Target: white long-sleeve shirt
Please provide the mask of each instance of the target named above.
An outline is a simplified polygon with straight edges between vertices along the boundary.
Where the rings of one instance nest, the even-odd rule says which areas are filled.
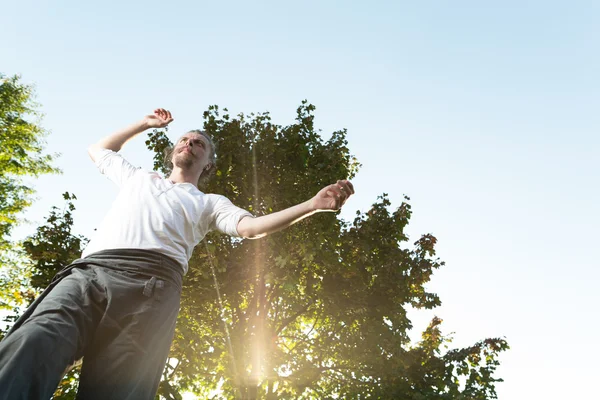
[[[188,265],[193,249],[204,237],[210,231],[215,229],[232,236],[238,236],[237,225],[241,218],[252,215],[247,211],[232,204],[230,200],[221,195],[203,193],[194,185],[189,183],[175,184],[162,177],[158,173],[135,168],[119,154],[113,151],[105,149],[98,153],[96,164],[100,171],[121,188],[118,196],[81,256],[84,257],[100,250],[129,248],[144,249],[157,251],[178,261],[182,265],[183,273],[187,273]]]

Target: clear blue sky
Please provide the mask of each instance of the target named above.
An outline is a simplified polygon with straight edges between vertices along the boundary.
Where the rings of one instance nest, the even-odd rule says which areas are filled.
[[[444,332],[454,332],[454,346],[465,346],[487,337],[505,336],[513,348],[502,356],[498,375],[506,380],[497,386],[500,400],[593,398],[600,373],[597,309],[600,302],[597,233],[600,222],[599,199],[600,56],[600,2],[590,1],[514,1],[348,2],[315,1],[293,2],[109,2],[3,2],[0,30],[0,70],[6,74],[20,73],[26,82],[35,83],[45,117],[43,125],[50,130],[48,151],[63,153],[58,162],[65,174],[36,180],[40,200],[24,216],[34,222],[16,230],[16,238],[31,233],[53,205],[62,204],[61,193],[67,190],[77,194],[76,230],[89,237],[117,192],[95,169],[84,151],[89,144],[158,107],[170,108],[176,118],[171,128],[172,136],[202,125],[202,113],[210,103],[229,108],[232,113],[270,111],[276,124],[291,124],[300,101],[305,98],[317,106],[316,123],[327,137],[334,129],[347,128],[350,149],[364,165],[354,182],[358,193],[347,204],[343,215],[351,217],[356,209],[364,211],[385,191],[396,207],[404,194],[410,195],[414,213],[409,230],[412,240],[429,231],[439,238],[439,255],[448,265],[435,274],[429,288],[440,295],[444,305],[433,312],[412,313],[417,326],[421,330],[434,313],[444,319]],[[126,146],[125,155],[140,166],[151,168],[151,156],[140,137]]]

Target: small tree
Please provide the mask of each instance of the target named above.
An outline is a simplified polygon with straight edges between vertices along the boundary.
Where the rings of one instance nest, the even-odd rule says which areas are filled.
[[[31,196],[34,192],[33,188],[24,183],[22,177],[59,172],[51,164],[55,156],[43,154],[44,146],[44,137],[48,134],[40,125],[41,115],[38,110],[39,105],[34,102],[34,88],[30,85],[23,84],[18,76],[7,77],[0,73],[0,251],[6,250],[9,246],[8,237],[13,226],[17,223],[19,214],[31,203]]]
[[[75,195],[66,192],[62,195],[65,202],[63,209],[53,206],[44,224],[38,227],[35,233],[27,238],[23,243],[23,248],[28,260],[28,269],[30,273],[30,287],[39,292],[48,286],[55,275],[63,268],[75,259],[79,258],[88,241],[84,236],[75,235],[72,231]],[[61,381],[53,398],[57,400],[70,400],[75,399],[78,384],[78,380],[81,369],[78,363],[69,369]]]
[[[48,286],[53,278],[58,272],[75,259],[79,258],[88,241],[84,236],[72,234],[73,218],[72,213],[75,209],[73,201],[77,199],[75,195],[65,192],[62,196],[66,203],[63,209],[53,206],[45,224],[38,227],[35,233],[23,241],[23,247],[29,259],[33,263],[32,267],[31,286],[36,289],[41,290]]]

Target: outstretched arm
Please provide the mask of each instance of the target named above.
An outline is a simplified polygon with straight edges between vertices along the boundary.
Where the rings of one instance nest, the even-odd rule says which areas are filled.
[[[173,119],[170,112],[162,108],[160,109],[156,109],[153,114],[145,116],[143,119],[102,139],[88,148],[88,153],[94,162],[96,162],[97,151],[101,149],[109,149],[118,152],[127,141],[146,130],[152,128],[161,128],[167,126]]]
[[[334,184],[329,185],[319,191],[314,197],[307,201],[278,212],[259,217],[245,217],[240,220],[237,226],[238,233],[243,237],[248,238],[259,238],[287,227],[317,212],[334,212],[339,210],[350,196],[355,193],[352,183],[347,180],[341,180]]]

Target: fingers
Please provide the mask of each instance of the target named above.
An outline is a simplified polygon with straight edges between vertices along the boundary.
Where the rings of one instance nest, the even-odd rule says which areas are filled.
[[[348,197],[351,195],[355,193],[354,190],[353,186],[351,182],[347,180],[337,180],[337,185],[342,191],[346,193]]]
[[[164,120],[165,118],[166,110],[160,108],[155,110],[154,109],[154,113],[159,119]]]
[[[165,127],[167,125],[174,120],[170,111],[166,110],[162,108],[158,108],[154,110],[154,115],[158,117],[163,123]]]
[[[336,183],[331,185],[327,188],[327,195],[333,200],[334,204],[332,204],[333,208],[336,210],[340,209],[345,203],[350,196],[355,193],[353,186],[350,181],[346,180],[340,180]]]
[[[327,190],[326,194],[329,198],[329,204],[324,208],[329,209],[336,211],[339,210],[342,204],[341,194],[339,188],[335,187],[335,185],[330,185]]]
[[[351,183],[347,180],[341,180],[336,183],[336,187],[338,188],[340,194],[339,198],[340,202],[339,207],[343,206],[349,197],[353,194],[354,194],[354,189]]]
[[[349,181],[348,180],[344,180],[344,181],[348,186],[351,190],[351,193],[354,194],[355,192],[353,184]]]

